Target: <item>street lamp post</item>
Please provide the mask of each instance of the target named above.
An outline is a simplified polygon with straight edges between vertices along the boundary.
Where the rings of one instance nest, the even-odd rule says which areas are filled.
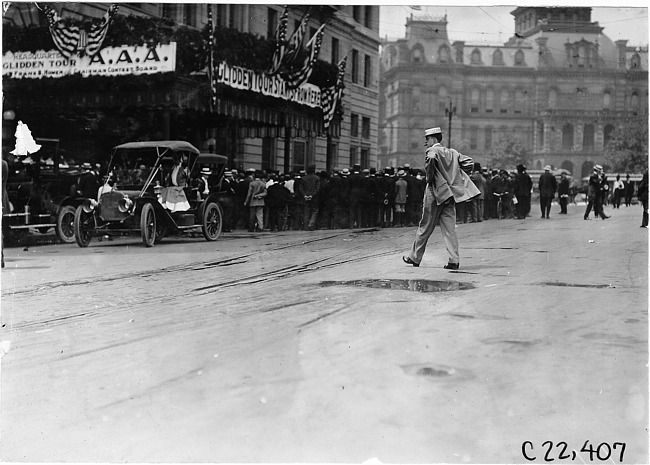
[[[445,113],[448,118],[448,148],[451,148],[451,136],[452,118],[456,112],[456,107],[452,105],[452,101],[450,96],[449,101],[449,107],[445,109]]]

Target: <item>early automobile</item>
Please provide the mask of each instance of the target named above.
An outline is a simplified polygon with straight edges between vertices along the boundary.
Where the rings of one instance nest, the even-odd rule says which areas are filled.
[[[74,223],[75,209],[80,201],[76,194],[75,188],[80,172],[69,167],[59,156],[59,139],[36,139],[42,146],[42,156],[33,156],[34,160],[29,163],[16,158],[10,168],[7,180],[7,194],[12,208],[10,212],[3,213],[2,219],[4,233],[12,237],[27,233],[30,230],[36,230],[42,233],[46,233],[53,228],[59,240],[64,243],[71,243],[75,242],[74,231]],[[49,157],[46,163],[40,160]]]
[[[151,247],[167,235],[180,235],[200,230],[207,241],[216,241],[221,233],[223,216],[217,189],[206,195],[201,195],[191,181],[182,186],[182,195],[187,201],[185,208],[180,211],[173,211],[166,207],[166,189],[179,188],[170,182],[171,174],[179,160],[184,160],[183,169],[192,176],[196,169],[199,152],[192,144],[184,141],[148,141],[124,143],[115,147],[112,152],[105,183],[97,200],[86,198],[75,212],[74,227],[77,244],[81,247],[87,247],[93,237],[117,235],[140,235],[145,246]],[[219,186],[227,161],[227,157],[217,155],[213,159]]]

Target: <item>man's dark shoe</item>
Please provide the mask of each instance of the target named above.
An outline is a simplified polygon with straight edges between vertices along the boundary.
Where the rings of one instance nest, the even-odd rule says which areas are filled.
[[[604,215],[606,216],[602,216],[603,221],[604,220],[610,218],[611,216]]]
[[[414,262],[410,257],[407,257],[403,256],[402,258],[405,263],[408,264],[409,264],[415,267],[419,267],[420,266],[419,263]]]
[[[459,263],[449,263],[443,267],[446,269],[455,270],[457,270],[459,269]]]

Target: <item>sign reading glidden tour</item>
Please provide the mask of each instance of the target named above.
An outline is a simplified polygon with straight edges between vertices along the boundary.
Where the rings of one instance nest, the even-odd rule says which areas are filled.
[[[74,55],[69,58],[65,58],[57,51],[17,52],[6,52],[2,60],[2,76],[8,78],[21,79],[57,78],[69,75],[80,74],[84,77],[93,76],[110,76],[135,75],[161,73],[174,71],[176,62],[176,43],[173,42],[151,48],[140,46],[105,47],[92,57],[85,56],[81,57]]]
[[[296,89],[289,89],[286,82],[278,76],[268,76],[264,73],[236,66],[231,66],[224,62],[216,66],[216,82],[236,89],[250,91],[273,97],[291,101],[315,108],[321,108],[321,92],[319,87],[312,84],[304,84]]]

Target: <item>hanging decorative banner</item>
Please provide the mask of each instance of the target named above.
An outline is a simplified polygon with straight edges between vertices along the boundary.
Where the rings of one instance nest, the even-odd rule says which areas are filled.
[[[315,108],[321,108],[321,92],[319,87],[312,84],[305,84],[295,89],[291,89],[286,81],[278,76],[269,76],[263,72],[259,72],[236,66],[231,66],[223,62],[216,67],[215,78],[216,82],[237,89],[250,91],[273,97],[291,101]]]
[[[100,50],[92,57],[86,56],[80,57],[76,55],[66,58],[58,51],[16,52],[7,52],[2,59],[2,76],[14,79],[27,79],[58,78],[70,75],[79,74],[84,77],[93,76],[114,76],[151,74],[175,71],[176,59],[176,43],[172,42],[152,48],[141,46],[106,47]]]

